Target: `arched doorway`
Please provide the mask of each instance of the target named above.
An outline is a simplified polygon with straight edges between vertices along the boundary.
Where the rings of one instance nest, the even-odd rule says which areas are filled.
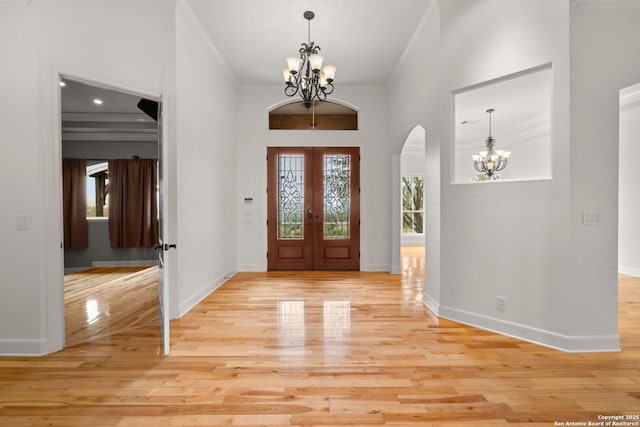
[[[439,312],[440,296],[440,211],[441,207],[440,190],[441,181],[440,170],[440,142],[436,132],[427,132],[422,125],[414,123],[405,127],[398,139],[395,152],[392,156],[393,186],[392,198],[394,205],[392,213],[392,250],[391,273],[402,274],[401,251],[404,245],[420,248],[423,252],[424,286],[423,301],[437,316]],[[414,185],[409,194],[413,195],[415,188],[415,178],[403,180],[403,177],[416,177],[421,176],[422,192],[422,201],[417,204],[423,204],[422,211],[413,209],[405,212],[404,207],[409,207],[409,197],[403,200],[403,186]],[[416,218],[422,218],[422,233],[406,233],[407,229],[416,225]],[[416,202],[414,198],[412,202],[415,209]]]

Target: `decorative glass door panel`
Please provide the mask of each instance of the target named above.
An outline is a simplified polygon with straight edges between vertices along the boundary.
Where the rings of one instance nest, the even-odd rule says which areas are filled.
[[[301,147],[284,148],[270,147],[268,153],[268,270],[359,270],[359,149],[350,147],[321,148]]]
[[[349,239],[350,223],[350,206],[351,202],[350,185],[351,172],[350,167],[351,159],[349,155],[323,155],[323,180],[324,218],[323,231],[324,239]]]
[[[277,155],[278,173],[278,183],[277,204],[278,208],[277,217],[277,238],[280,240],[304,240],[303,208],[304,204],[304,156],[285,154]]]

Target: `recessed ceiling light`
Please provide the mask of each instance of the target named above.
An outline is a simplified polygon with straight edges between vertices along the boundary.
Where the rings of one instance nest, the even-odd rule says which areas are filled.
[[[93,100],[94,104],[98,105],[102,105],[103,101],[101,99],[97,99],[97,98]]]
[[[65,87],[66,85],[67,84],[63,81],[60,81],[59,84],[61,87]]]

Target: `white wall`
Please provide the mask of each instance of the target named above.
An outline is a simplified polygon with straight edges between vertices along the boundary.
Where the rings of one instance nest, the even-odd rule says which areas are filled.
[[[175,60],[174,5],[172,1],[143,0],[132,2],[126,0],[104,1],[55,0],[49,1],[15,2],[0,5],[1,50],[3,57],[2,73],[0,106],[3,123],[0,127],[0,139],[3,145],[3,158],[7,163],[0,173],[3,196],[7,202],[2,204],[2,217],[4,224],[0,231],[4,252],[0,258],[1,279],[0,294],[2,321],[0,325],[0,354],[41,354],[59,349],[63,344],[63,307],[60,186],[60,129],[58,72],[149,95],[173,95],[171,83]],[[15,231],[15,215],[27,215],[32,227],[26,231]],[[15,182],[20,182],[20,192],[13,189]]]
[[[619,192],[619,233],[618,272],[640,277],[640,170],[637,165],[640,154],[640,100],[640,84],[633,87],[628,92],[627,97],[635,100],[626,102],[621,99],[620,120],[620,139]]]
[[[443,191],[443,284],[441,312],[444,316],[569,351],[616,350],[619,344],[616,327],[610,320],[617,315],[615,307],[608,305],[613,293],[600,292],[601,287],[591,279],[579,280],[572,265],[577,248],[572,231],[580,221],[573,215],[572,198],[575,182],[583,177],[574,173],[575,145],[576,138],[569,124],[574,118],[569,109],[569,86],[574,74],[570,74],[569,2],[550,0],[532,2],[527,0],[513,1],[482,0],[455,4],[443,11],[443,50],[447,54],[443,63],[447,70],[442,86],[449,91],[548,63],[552,63],[553,79],[551,134],[552,180],[494,183],[486,185],[444,185]],[[443,145],[443,176],[451,180],[450,145],[447,141]],[[598,271],[597,277],[606,267],[602,261],[589,259],[591,271]],[[444,114],[443,139],[450,135],[451,116]],[[507,297],[506,311],[497,310],[496,296]],[[582,241],[583,250],[591,251],[600,241]],[[451,105],[451,95],[443,93],[443,105]],[[492,25],[496,16],[502,16],[502,25]],[[574,67],[576,75],[591,67]],[[494,233],[487,233],[487,227],[496,227]]]
[[[178,258],[178,313],[172,313],[173,317],[182,315],[219,286],[236,271],[236,208],[237,192],[235,184],[235,84],[226,66],[213,45],[199,26],[187,4],[180,2],[176,16],[176,58],[177,118],[177,162],[178,228],[177,232]]]
[[[236,221],[233,179],[235,160],[233,123],[235,87],[225,65],[193,20],[187,7],[170,0],[111,1],[87,0],[56,0],[1,4],[2,58],[16,67],[2,67],[2,118],[7,121],[0,129],[4,158],[10,164],[1,171],[3,186],[18,181],[22,183],[19,193],[5,187],[1,193],[8,195],[8,203],[2,205],[4,253],[0,261],[3,274],[0,295],[2,318],[0,325],[0,353],[40,354],[59,349],[63,343],[62,264],[60,206],[60,183],[59,99],[58,72],[157,97],[163,96],[166,142],[164,147],[165,177],[169,209],[165,210],[165,220],[171,225],[164,241],[178,244],[178,250],[166,253],[171,287],[171,314],[174,318],[185,312],[233,273],[236,267]],[[14,231],[16,214],[30,217],[31,230]]]
[[[571,165],[571,286],[565,287],[568,313],[573,314],[569,322],[577,334],[606,336],[617,333],[618,305],[617,284],[618,188],[619,90],[639,82],[640,68],[640,8],[609,8],[604,1],[598,8],[572,6],[571,23]],[[604,213],[605,225],[582,225],[581,218],[584,210]],[[594,171],[593,164],[598,164],[598,171]]]
[[[265,271],[267,267],[266,258],[267,245],[266,208],[266,146],[361,146],[361,271],[390,271],[390,243],[391,233],[389,228],[391,211],[390,192],[391,171],[389,165],[388,100],[386,87],[352,87],[338,86],[331,98],[349,103],[359,109],[359,131],[316,131],[268,130],[268,109],[278,103],[290,101],[283,93],[283,87],[240,87],[239,94],[236,125],[237,133],[237,191],[235,203],[238,209],[239,222],[238,231],[238,262],[240,271]],[[253,203],[245,203],[244,198],[253,198]]]
[[[37,124],[38,101],[35,23],[32,14],[24,3],[0,3],[0,52],[2,64],[0,71],[0,141],[3,163],[0,169],[0,192],[3,200],[0,204],[0,239],[3,243],[0,248],[0,343],[0,353],[39,353],[46,335],[42,325],[46,322],[45,314],[40,307],[43,299],[44,275],[44,238],[44,203],[45,192],[42,184],[45,176],[41,168],[47,164],[42,155],[42,143],[39,139]],[[29,215],[31,223],[28,231],[15,231],[16,215]],[[21,183],[20,191],[16,191],[16,183]]]
[[[431,163],[436,158],[441,168],[441,226],[440,264],[429,264],[430,255],[439,252],[427,249],[427,273],[425,302],[441,316],[570,351],[613,350],[618,348],[617,332],[610,322],[612,311],[608,305],[605,312],[589,310],[593,306],[575,303],[576,295],[586,294],[581,282],[575,281],[569,249],[573,247],[569,164],[570,149],[569,70],[569,3],[555,0],[529,1],[470,0],[462,2],[447,3],[440,9],[430,5],[431,12],[440,25],[439,39],[426,28],[419,32],[392,82],[392,112],[394,116],[394,137],[401,136],[407,123],[424,123],[428,139],[440,139],[439,152],[427,144],[427,173],[435,169]],[[553,79],[551,134],[552,179],[521,182],[498,182],[481,185],[453,184],[453,94],[458,90],[548,63],[552,63]],[[433,75],[434,86],[426,85],[414,99],[414,81],[429,81]],[[506,311],[499,311],[496,307],[496,296],[507,297]],[[439,283],[430,282],[429,269],[440,267]],[[601,326],[590,328],[581,324],[588,315],[588,325],[603,321]],[[607,302],[612,295],[598,293]],[[500,25],[495,25],[495,16],[501,16]],[[435,72],[429,62],[440,64]],[[587,247],[598,246],[598,241],[589,243]],[[604,33],[595,31],[593,37]],[[438,136],[429,137],[434,130]]]
[[[401,155],[401,175],[423,175],[425,167],[425,159],[424,152],[408,151],[404,150]],[[422,140],[423,145],[425,140]]]

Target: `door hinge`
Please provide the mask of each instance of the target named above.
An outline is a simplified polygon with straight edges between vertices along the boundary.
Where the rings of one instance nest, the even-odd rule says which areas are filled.
[[[266,224],[268,227],[268,221],[267,219]]]
[[[266,254],[267,260],[268,258],[268,251]]]
[[[358,221],[358,226],[361,226],[361,220]]]

